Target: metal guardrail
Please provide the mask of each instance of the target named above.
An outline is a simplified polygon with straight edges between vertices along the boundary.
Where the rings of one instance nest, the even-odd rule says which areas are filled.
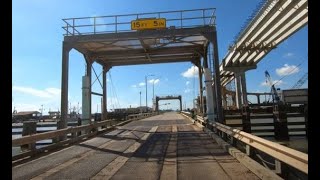
[[[121,15],[105,16],[87,17],[75,18],[71,18],[61,19],[65,22],[65,26],[61,27],[65,30],[65,36],[84,35],[91,34],[114,33],[123,32],[127,32],[134,31],[131,28],[131,21],[133,20],[151,18],[165,18],[167,27],[184,28],[203,26],[207,25],[211,26],[215,25],[215,8],[207,8],[205,9],[184,10],[176,11],[169,11],[148,13],[132,14]]]
[[[219,135],[224,137],[227,135],[231,137],[244,143],[249,146],[259,150],[290,166],[291,166],[307,174],[308,174],[308,154],[303,153],[301,152],[273,142],[267,140],[248,133],[242,131],[237,129],[235,129],[217,122],[212,124],[206,123],[202,117],[198,116],[196,120],[200,122],[205,123],[204,125],[215,132]],[[182,113],[190,117],[191,113],[187,113],[182,111]]]

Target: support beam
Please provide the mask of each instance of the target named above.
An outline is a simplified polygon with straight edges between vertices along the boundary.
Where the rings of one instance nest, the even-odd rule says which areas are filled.
[[[103,121],[107,119],[107,109],[106,111],[107,107],[107,73],[105,65],[103,68],[102,77],[102,104],[101,115],[102,115],[101,117]]]
[[[222,104],[221,87],[221,83],[219,67],[219,63],[218,48],[217,36],[216,27],[212,27],[214,28],[214,31],[212,32],[206,32],[202,34],[206,37],[207,41],[208,40],[212,43],[213,47],[213,56],[214,74],[214,81],[216,91],[215,96],[216,94],[216,98],[218,121],[222,123],[224,119],[223,112]]]
[[[152,61],[148,52],[149,46],[146,44],[144,42],[140,37],[139,39],[140,43],[143,48],[145,52],[145,55],[150,62]]]
[[[199,97],[200,95],[199,100],[199,106],[200,110],[199,108],[200,114],[204,115],[203,114],[203,90],[202,77],[202,73],[201,60],[198,61],[200,61],[198,65],[196,66],[198,66],[199,74],[199,93],[200,91],[199,95],[200,93]]]
[[[240,76],[238,72],[236,72],[234,73],[235,77],[235,81],[236,95],[236,105],[238,109],[241,109],[242,108],[241,93],[241,80]]]
[[[210,123],[215,121],[215,116],[214,107],[213,103],[214,103],[213,95],[212,78],[211,72],[209,68],[208,67],[208,57],[207,52],[205,49],[205,53],[203,57],[203,69],[205,81],[206,95],[206,111],[205,113],[207,118]]]
[[[107,79],[106,75],[107,77],[107,72],[109,71],[110,67],[103,66],[103,77],[102,75],[103,79],[103,93],[102,108],[103,106],[102,112],[102,116],[103,120],[106,120],[107,118]]]
[[[182,100],[181,96],[179,96],[180,106],[180,111],[182,111]]]
[[[91,115],[92,97],[92,88],[91,84],[92,76],[92,70],[93,58],[92,58],[88,56],[84,55],[84,57],[86,61],[86,74],[87,75],[83,76],[83,85],[82,104],[82,120],[81,124],[83,125],[92,123],[91,122]]]
[[[246,71],[254,69],[258,68],[257,67],[257,65],[252,65],[250,66],[237,66],[223,67],[223,70],[226,71],[235,72]]]
[[[103,96],[103,94],[94,92],[91,92],[92,95]]]
[[[251,66],[240,66],[228,67],[224,67],[224,71],[225,70],[232,72],[233,72],[234,76],[236,91],[236,105],[238,109],[241,109],[243,104],[246,105],[248,105],[247,95],[246,83],[245,72],[249,70],[255,69],[258,67],[255,65]],[[250,94],[252,94],[251,92]]]
[[[242,95],[242,99],[243,105],[248,106],[247,94],[246,81],[245,72],[243,72],[240,74],[241,80]]]
[[[58,129],[62,129],[67,128],[67,124],[68,106],[68,80],[69,62],[69,53],[71,49],[71,47],[65,42],[63,42],[62,51],[62,71],[61,98],[61,123],[57,123],[59,124]]]
[[[158,100],[159,102],[159,97],[156,96],[156,111],[159,111],[159,105]]]

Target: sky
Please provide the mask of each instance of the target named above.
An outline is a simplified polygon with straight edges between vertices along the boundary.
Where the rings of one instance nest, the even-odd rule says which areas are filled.
[[[84,0],[80,1],[72,0],[68,1],[60,0],[13,0],[12,5],[12,109],[19,111],[42,110],[45,115],[50,111],[60,110],[62,46],[64,30],[63,18],[87,17],[152,12],[212,8],[216,8],[216,24],[218,39],[218,48],[220,61],[226,54],[234,38],[261,0],[227,0],[223,1],[217,0],[156,0],[108,0]],[[113,67],[107,74],[108,109],[135,107],[140,106],[140,98],[142,107],[146,105],[146,88],[145,77],[147,76],[148,107],[152,105],[152,96],[182,95],[183,108],[192,108],[194,98],[199,94],[198,77],[197,69],[193,67],[193,63],[177,63]],[[265,82],[265,70],[269,72],[277,88],[284,89],[290,89],[308,70],[308,24],[275,48],[259,62],[257,68],[246,72],[247,92],[270,92],[270,88]],[[85,73],[85,61],[82,54],[73,49],[69,54],[69,108],[81,112],[82,77]],[[179,100],[164,100],[159,102],[161,109],[179,109]],[[92,113],[101,112],[101,97],[92,95]],[[95,81],[91,91],[102,93],[101,86],[92,71],[92,82]],[[94,62],[93,67],[98,76],[102,72],[102,67]],[[301,88],[308,88],[308,81],[301,86]],[[249,97],[250,102],[255,100]]]

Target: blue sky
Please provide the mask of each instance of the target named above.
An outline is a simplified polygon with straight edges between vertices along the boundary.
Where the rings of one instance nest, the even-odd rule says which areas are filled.
[[[33,110],[39,110],[42,104],[46,115],[49,110],[60,110],[61,64],[62,44],[64,31],[62,28],[63,24],[62,18],[100,16],[163,11],[205,8],[216,8],[216,22],[218,38],[219,58],[223,58],[234,37],[261,0],[229,0],[225,1],[211,0],[161,0],[138,0],[134,1],[130,0],[105,1],[99,0],[82,1],[46,0],[31,0],[25,1],[13,0],[12,5],[12,95],[12,107],[18,111]],[[169,64],[141,65],[117,67],[113,67],[108,74],[108,109],[140,106],[140,91],[142,92],[141,97],[142,105],[145,106],[145,75],[154,74],[148,78],[148,106],[152,105],[152,88],[154,83],[155,95],[183,95],[183,106],[192,107],[192,100],[198,93],[198,77],[193,75],[198,73],[192,67],[192,63],[171,63]],[[284,89],[290,89],[308,70],[308,26],[305,26],[262,59],[257,69],[246,72],[248,92],[269,92],[270,88],[264,85],[265,79],[264,71],[268,70],[273,80],[282,80],[275,86]],[[85,62],[83,56],[75,50],[71,50],[69,56],[70,61],[69,68],[69,102],[72,107],[81,108],[81,79],[85,72]],[[92,112],[101,112],[101,100],[99,96],[93,96]],[[160,107],[164,109],[169,108],[178,109],[179,101],[161,101],[160,104],[171,103]],[[102,92],[97,80],[93,87],[93,91]],[[94,63],[94,68],[99,75],[101,71],[101,66]],[[289,71],[293,73],[281,79],[283,75]],[[306,89],[308,81],[301,87]]]

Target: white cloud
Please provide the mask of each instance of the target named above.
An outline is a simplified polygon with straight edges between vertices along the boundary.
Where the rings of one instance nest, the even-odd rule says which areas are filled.
[[[180,74],[183,75],[181,76],[188,78],[197,77],[198,75],[198,67],[197,66],[193,66],[186,71]]]
[[[145,86],[145,84],[146,83],[142,82],[138,84],[140,87]]]
[[[51,94],[54,95],[60,95],[61,91],[60,89],[54,88],[47,88],[46,91]]]
[[[17,111],[17,112],[26,111],[39,111],[40,108],[41,107],[34,104],[18,103],[16,104],[14,104],[14,106]]]
[[[293,57],[294,54],[290,52],[287,53],[283,55],[284,58],[288,58]]]
[[[272,84],[276,84],[278,86],[283,84],[285,83],[281,80],[276,80],[272,81]],[[264,86],[269,86],[268,82],[267,84],[266,81],[263,82],[259,85]]]
[[[294,74],[299,72],[300,69],[297,66],[293,65],[284,64],[284,66],[278,69],[277,67],[276,71],[277,75],[282,76]]]
[[[134,88],[137,88],[137,85],[133,85],[130,87]]]
[[[190,81],[186,81],[186,85],[189,85],[190,83]]]
[[[186,89],[185,88],[184,93],[188,93],[191,92],[191,89]]]
[[[60,89],[54,88],[47,88],[44,90],[39,90],[34,88],[28,87],[17,86],[13,86],[13,91],[21,92],[22,93],[27,94],[38,97],[45,98],[52,98],[57,96],[60,95],[61,91]]]
[[[152,79],[148,81],[150,84],[157,84],[161,81],[158,79]]]

